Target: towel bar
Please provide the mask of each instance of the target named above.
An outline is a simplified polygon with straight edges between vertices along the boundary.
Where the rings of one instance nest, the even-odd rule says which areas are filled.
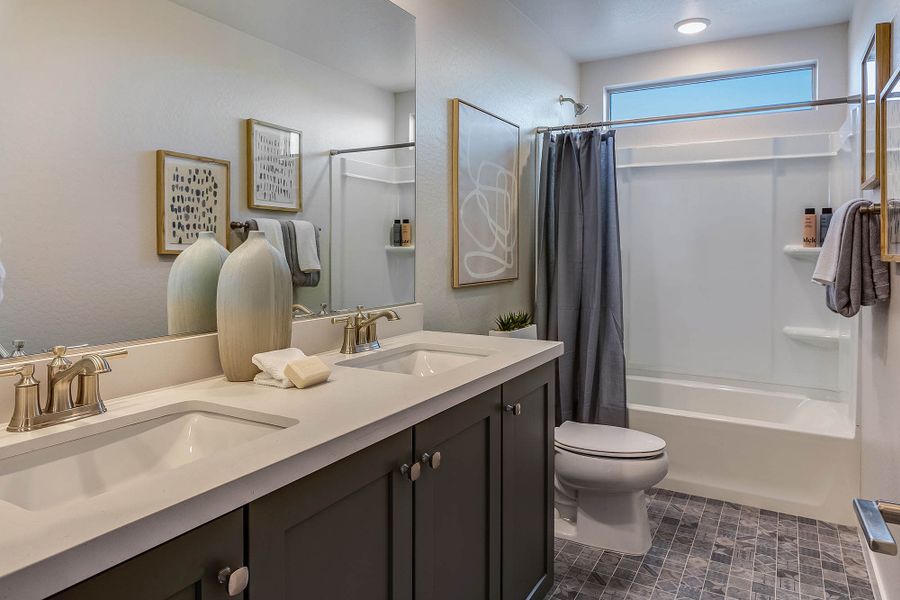
[[[230,221],[230,228],[233,230],[243,230],[245,233],[250,227],[250,223],[247,221],[242,222],[238,221]],[[316,226],[317,230],[321,232],[323,228]]]
[[[859,210],[861,214],[880,214],[881,208],[881,204],[877,203],[870,206],[865,206],[860,208]]]

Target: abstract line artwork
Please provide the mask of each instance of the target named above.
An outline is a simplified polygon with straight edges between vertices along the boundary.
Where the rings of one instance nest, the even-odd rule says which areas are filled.
[[[157,250],[159,254],[178,254],[195,242],[203,231],[212,231],[221,245],[227,246],[230,187],[230,165],[229,161],[160,150],[157,153]]]
[[[460,287],[513,280],[518,277],[518,202],[519,126],[456,98],[453,102],[453,254],[453,287]]]
[[[262,122],[250,118],[247,122],[248,165],[248,204],[250,208],[296,212],[302,209],[301,190],[301,132]]]

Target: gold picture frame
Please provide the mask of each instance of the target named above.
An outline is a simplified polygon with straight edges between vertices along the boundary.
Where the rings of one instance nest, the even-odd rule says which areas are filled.
[[[520,171],[520,131],[518,125],[459,98],[451,100],[452,155],[451,159],[452,235],[452,288],[460,288],[513,281],[519,279],[519,205],[518,190]],[[472,168],[475,160],[479,161],[477,168]],[[460,181],[461,174],[465,175],[465,181]],[[461,143],[461,136],[465,138],[465,144]]]
[[[213,231],[218,242],[224,247],[229,248],[230,198],[231,161],[159,149],[156,154],[157,166],[157,253],[161,255],[178,255],[193,242],[200,231]]]
[[[302,131],[255,119],[246,119],[247,168],[247,200],[248,208],[253,209],[300,213],[303,209],[302,186]]]
[[[900,135],[890,133],[900,129],[900,67],[892,75],[884,87],[879,97],[880,112],[883,118],[883,125],[879,142],[885,150],[883,175],[880,188],[881,248],[881,260],[888,262],[900,262],[900,196],[892,199],[891,195],[897,195],[900,190]]]
[[[884,147],[881,143],[882,138],[881,131],[884,129],[880,98],[881,92],[891,75],[891,46],[892,30],[891,23],[878,23],[861,61],[860,66],[860,182],[862,189],[873,189],[878,186],[883,175]]]

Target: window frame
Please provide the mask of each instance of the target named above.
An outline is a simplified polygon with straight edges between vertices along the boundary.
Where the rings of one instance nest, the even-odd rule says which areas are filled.
[[[818,99],[818,61],[802,61],[799,62],[745,69],[722,71],[690,76],[611,85],[604,87],[604,103],[603,112],[605,121],[612,121],[612,103],[613,95],[618,93],[639,91],[662,88],[669,88],[718,81],[797,71],[809,71],[811,75],[811,85],[810,96],[813,101]],[[665,122],[681,122],[699,120],[703,118],[685,119],[679,119],[661,115],[649,115],[648,117],[659,117],[656,121]],[[786,111],[782,110],[762,110],[735,116],[745,116],[751,114],[772,114]],[[811,107],[807,109],[792,109],[795,110],[811,110],[817,107]]]

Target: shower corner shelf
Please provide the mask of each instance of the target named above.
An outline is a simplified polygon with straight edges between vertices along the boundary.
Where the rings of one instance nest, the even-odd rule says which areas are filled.
[[[415,254],[415,246],[398,246],[386,245],[385,249],[388,253],[405,254]]]
[[[816,261],[821,251],[821,247],[805,247],[801,245],[786,245],[783,249],[784,253],[790,257],[801,260]]]
[[[840,332],[837,330],[833,330],[821,328],[785,326],[782,331],[788,337],[796,341],[824,348],[836,348],[840,340]]]

